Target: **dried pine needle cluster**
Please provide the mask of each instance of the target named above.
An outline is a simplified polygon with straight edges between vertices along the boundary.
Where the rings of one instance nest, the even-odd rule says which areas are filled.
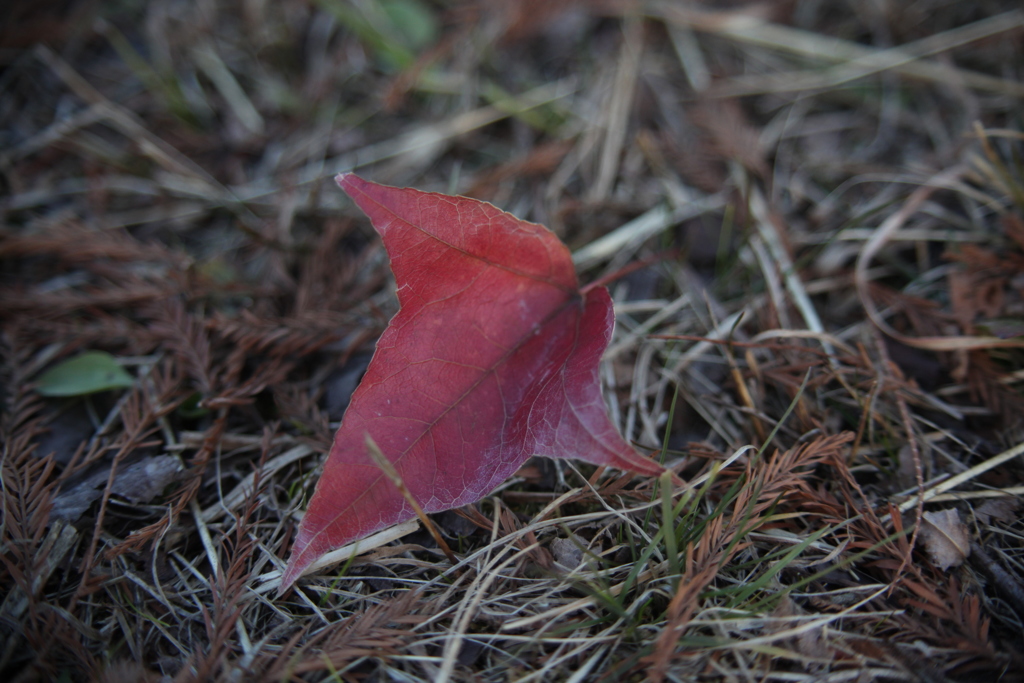
[[[1023,13],[1011,2],[838,5],[804,2],[716,7],[685,3],[394,0],[286,2],[17,3],[18,31],[0,30],[0,449],[0,671],[4,680],[183,681],[1020,680],[1024,665],[1024,528],[1021,524],[1024,278]],[[583,281],[609,281],[619,324],[602,369],[613,417],[629,440],[676,471],[686,485],[538,458],[478,505],[432,518],[459,561],[453,565],[416,523],[335,559],[278,599],[275,583],[334,429],[396,303],[383,251],[366,222],[329,180],[333,172],[355,169],[378,182],[473,196],[550,227],[571,246]],[[55,367],[87,350],[108,352],[131,380],[122,388],[61,398],[46,389]]]

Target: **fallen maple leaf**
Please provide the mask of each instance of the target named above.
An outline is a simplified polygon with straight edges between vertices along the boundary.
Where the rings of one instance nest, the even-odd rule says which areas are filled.
[[[381,337],[362,382],[353,395],[297,535],[280,587],[284,591],[319,555],[414,516],[413,510],[367,453],[367,435],[380,447],[420,506],[429,514],[478,501],[534,455],[574,458],[650,475],[664,471],[657,463],[636,453],[620,436],[607,415],[600,389],[598,364],[611,336],[614,320],[611,298],[604,287],[580,289],[569,250],[545,227],[520,220],[482,201],[373,184],[348,173],[335,179],[366,214],[381,235],[394,272],[400,308]]]

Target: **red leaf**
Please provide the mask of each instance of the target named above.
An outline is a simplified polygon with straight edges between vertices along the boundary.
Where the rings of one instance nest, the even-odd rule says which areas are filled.
[[[532,454],[574,458],[650,475],[664,471],[655,461],[640,456],[622,439],[608,417],[600,391],[598,364],[612,333],[614,321],[611,299],[603,287],[580,292],[569,250],[544,226],[521,221],[489,204],[475,200],[378,185],[346,173],[336,180],[366,214],[382,237],[394,271],[400,308],[379,340],[375,354],[349,406],[299,530],[281,585],[286,589],[318,556],[415,515],[395,486],[369,458],[365,438],[368,433],[397,470],[414,498],[426,512],[442,511],[477,501],[517,470]]]

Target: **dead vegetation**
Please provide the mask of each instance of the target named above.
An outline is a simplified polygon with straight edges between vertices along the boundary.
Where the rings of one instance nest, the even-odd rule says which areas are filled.
[[[1021,522],[1024,277],[1024,16],[1014,3],[734,3],[730,9],[679,2],[436,2],[289,0],[275,3],[157,0],[147,3],[14,3],[22,31],[0,31],[0,385],[1,389],[0,672],[10,681],[627,680],[1020,680],[1024,665],[1024,527]],[[670,465],[688,483],[682,488],[562,461],[535,460],[484,502],[434,519],[460,560],[454,568],[425,531],[405,529],[353,559],[346,553],[279,599],[274,586],[322,456],[395,303],[384,254],[367,223],[329,179],[350,168],[380,182],[476,196],[555,230],[572,247],[584,281],[609,280],[620,321],[604,368],[612,414],[630,440]],[[131,388],[68,398],[39,395],[41,374],[85,350],[109,351],[132,376]]]

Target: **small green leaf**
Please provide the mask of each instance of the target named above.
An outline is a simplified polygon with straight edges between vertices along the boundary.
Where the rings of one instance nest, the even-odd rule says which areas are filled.
[[[37,391],[44,396],[79,396],[114,389],[131,387],[134,383],[133,377],[119,365],[114,357],[106,352],[96,351],[88,351],[62,362],[47,371],[39,378]]]
[[[436,18],[428,6],[417,0],[382,0],[380,7],[388,17],[395,28],[413,49],[417,51],[422,49],[436,41],[438,32],[438,24]]]

